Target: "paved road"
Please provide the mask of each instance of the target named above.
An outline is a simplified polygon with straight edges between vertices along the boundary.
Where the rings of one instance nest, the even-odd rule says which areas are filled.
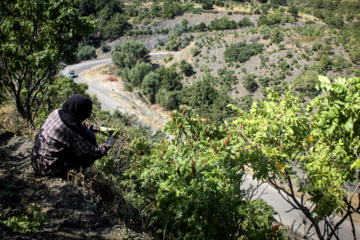
[[[274,188],[264,182],[259,188],[257,196],[264,200],[276,210],[278,214],[275,218],[276,220],[290,227],[293,226],[292,230],[297,230],[298,234],[302,235],[303,231],[302,219],[299,210],[294,210],[287,212],[292,209],[291,205],[282,198]],[[351,225],[349,221],[345,221],[342,225],[339,232],[340,240],[348,240],[353,239],[352,230]],[[253,180],[251,176],[247,176],[245,183],[241,186],[246,189],[251,185],[256,186],[257,182],[256,180]],[[356,231],[356,235],[357,239],[360,239],[360,227],[356,225],[355,227]],[[313,239],[318,239],[315,234],[315,230],[311,230],[310,233],[315,235],[312,236]],[[335,222],[339,222],[340,218],[336,216],[335,218]],[[307,227],[311,226],[307,222]],[[262,195],[259,193],[263,193]]]
[[[267,184],[262,184],[259,192],[263,192],[263,195],[259,196],[263,199],[270,205],[278,212],[278,216],[274,217],[279,221],[288,226],[293,226],[294,230],[298,229],[298,233],[302,234],[302,219],[299,211],[295,210],[288,212],[292,208],[290,204],[285,201],[277,192],[274,188]],[[106,92],[100,85],[96,85],[86,82],[89,86],[88,93],[91,94],[96,94],[100,102],[103,109],[108,110],[112,112],[117,109],[123,112],[135,113],[128,109],[123,109],[121,105],[118,101],[110,96],[109,92]],[[80,76],[75,78],[75,82],[84,82],[81,77],[81,72],[98,65],[110,62],[112,59],[105,59],[101,60],[97,60],[84,62],[70,66],[68,66],[61,72],[67,77],[69,69],[75,69],[75,73]],[[342,228],[340,231],[340,239],[343,240],[353,239],[350,222],[346,221],[342,226]],[[256,185],[257,182],[248,177],[245,182],[242,186],[246,188],[251,185]],[[360,227],[356,226],[357,239],[360,239]],[[318,239],[314,234],[313,239]],[[162,53],[156,53],[159,54],[164,54]]]

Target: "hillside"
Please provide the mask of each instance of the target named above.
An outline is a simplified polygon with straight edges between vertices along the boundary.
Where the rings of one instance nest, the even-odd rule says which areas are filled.
[[[20,137],[15,137],[11,132],[5,132],[0,135],[0,210],[1,218],[11,220],[11,224],[13,231],[4,224],[0,224],[0,239],[7,239],[115,239],[122,239],[126,238],[137,239],[153,239],[148,235],[143,233],[136,222],[135,217],[133,223],[127,223],[115,218],[117,209],[126,207],[123,199],[110,185],[93,173],[85,176],[81,174],[70,174],[68,179],[48,177],[41,177],[36,175],[30,163],[30,157],[33,141]],[[34,230],[33,232],[21,232],[21,227]]]
[[[360,65],[352,62],[348,48],[341,43],[342,36],[323,22],[310,15],[300,13],[293,23],[286,23],[257,26],[261,15],[249,15],[245,12],[215,7],[216,12],[204,12],[200,14],[185,13],[172,19],[155,20],[149,29],[155,32],[165,28],[170,30],[169,34],[155,34],[143,36],[125,36],[107,43],[112,48],[117,45],[122,45],[126,39],[130,39],[142,42],[152,51],[166,51],[166,46],[172,42],[171,35],[178,28],[180,23],[186,20],[186,27],[190,28],[200,23],[211,24],[213,20],[224,19],[231,21],[238,22],[246,18],[251,21],[253,26],[229,30],[197,32],[183,32],[176,41],[190,40],[189,45],[178,49],[178,53],[168,59],[160,60],[153,60],[153,64],[166,66],[177,65],[177,71],[181,72],[179,66],[182,60],[191,64],[193,71],[190,76],[183,75],[181,82],[183,86],[191,86],[196,82],[201,80],[206,76],[211,76],[213,86],[221,92],[226,94],[240,104],[250,98],[254,100],[262,100],[266,94],[266,88],[270,87],[281,94],[288,85],[294,87],[305,101],[316,95],[315,85],[317,81],[317,75],[324,75],[331,78],[336,78],[342,76],[358,76],[360,72]],[[237,44],[244,41],[248,43],[258,43],[263,45],[263,51],[244,62],[226,61],[225,56],[226,49],[233,44]],[[273,42],[272,36],[277,30],[281,37],[278,43]],[[245,80],[254,85],[250,89],[244,85]],[[197,47],[201,50],[195,55],[191,51]],[[100,57],[110,57],[110,53],[101,54],[99,49]],[[288,15],[277,15],[283,18]],[[231,82],[226,79],[232,78]]]

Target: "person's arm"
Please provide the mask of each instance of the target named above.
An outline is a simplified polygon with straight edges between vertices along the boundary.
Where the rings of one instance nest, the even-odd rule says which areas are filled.
[[[93,162],[95,160],[100,158],[106,154],[107,152],[112,146],[113,145],[108,142],[102,143],[103,144],[94,145],[81,136],[75,133],[72,133],[68,135],[68,144],[70,148],[77,156],[88,159]]]
[[[94,132],[100,132],[101,128],[101,126],[95,125],[84,121],[83,123],[82,121],[82,125],[86,130],[90,130]]]

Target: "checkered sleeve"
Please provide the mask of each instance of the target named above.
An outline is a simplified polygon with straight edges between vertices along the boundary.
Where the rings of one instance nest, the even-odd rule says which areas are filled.
[[[100,158],[105,155],[107,151],[112,147],[109,143],[104,143],[96,145],[93,145],[89,142],[83,137],[77,134],[68,134],[68,143],[71,150],[78,156],[84,159],[87,159],[92,162]]]
[[[100,126],[89,123],[84,121],[83,123],[82,121],[82,125],[85,129],[90,130],[94,132],[100,132]]]

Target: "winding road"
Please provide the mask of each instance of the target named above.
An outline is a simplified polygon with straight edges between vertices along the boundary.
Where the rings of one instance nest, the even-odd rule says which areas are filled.
[[[103,82],[94,82],[86,80],[83,76],[83,73],[92,68],[103,64],[111,62],[111,59],[104,59],[102,60],[98,60],[88,61],[65,67],[61,72],[63,75],[68,76],[69,69],[74,69],[77,75],[74,80],[78,83],[86,83],[89,87],[87,91],[90,94],[96,94],[101,104],[102,109],[113,112],[117,109],[122,112],[132,113],[138,115],[140,121],[143,119],[144,115],[149,115],[153,114],[154,116],[157,114],[147,112],[143,109],[146,113],[140,114],[133,108],[142,108],[141,106],[137,106],[131,99],[115,97],[113,97],[114,94],[108,89],[102,86]],[[277,221],[281,222],[285,225],[297,231],[298,235],[302,235],[303,230],[301,213],[296,210],[289,211],[292,209],[291,205],[287,202],[278,194],[276,190],[264,182],[259,189],[259,194],[254,197],[259,197],[266,201],[270,205],[279,213],[275,217]],[[343,240],[353,239],[353,235],[351,225],[349,221],[345,221],[341,226],[342,227],[339,231],[340,239]],[[252,179],[249,175],[242,187],[248,188],[251,185],[256,186],[258,182]],[[355,225],[357,239],[360,239],[360,227]],[[311,239],[318,239],[312,229],[309,234],[314,234]],[[156,121],[167,121],[158,115]],[[125,105],[123,101],[132,101],[129,105]],[[335,222],[339,221],[339,217],[335,216]],[[165,53],[151,53],[154,54],[167,54]],[[152,131],[155,131],[154,127]],[[309,227],[308,223],[307,227]]]

